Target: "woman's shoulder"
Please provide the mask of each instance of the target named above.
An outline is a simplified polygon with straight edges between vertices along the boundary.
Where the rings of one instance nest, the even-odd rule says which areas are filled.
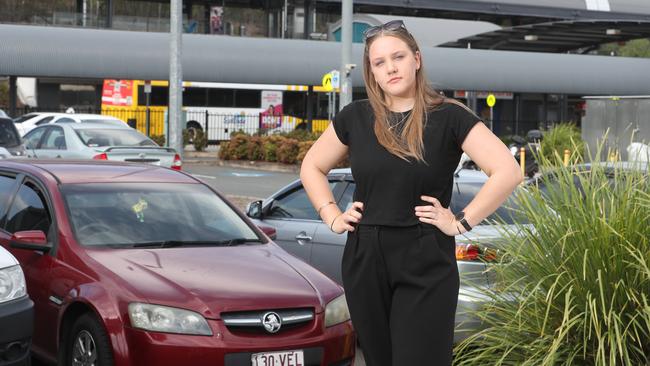
[[[361,116],[367,115],[367,113],[372,112],[369,101],[366,99],[354,101],[348,104],[342,109],[338,112],[335,118],[338,120],[345,119],[357,119]]]

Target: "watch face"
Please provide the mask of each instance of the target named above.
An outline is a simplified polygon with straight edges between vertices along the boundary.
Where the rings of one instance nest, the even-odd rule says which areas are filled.
[[[455,219],[459,221],[463,219],[465,215],[466,214],[462,211],[459,212],[455,214]]]

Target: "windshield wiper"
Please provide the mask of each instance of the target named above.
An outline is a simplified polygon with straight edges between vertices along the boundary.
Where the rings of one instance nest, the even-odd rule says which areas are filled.
[[[141,248],[148,247],[167,248],[187,246],[230,246],[254,242],[261,242],[261,240],[256,238],[235,238],[231,239],[218,241],[188,241],[176,240],[160,241],[148,242],[136,243],[131,245],[132,248]]]

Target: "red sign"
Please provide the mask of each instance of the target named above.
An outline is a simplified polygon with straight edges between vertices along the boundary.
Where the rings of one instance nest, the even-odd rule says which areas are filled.
[[[102,95],[102,104],[109,106],[133,106],[133,90],[134,80],[104,80]]]

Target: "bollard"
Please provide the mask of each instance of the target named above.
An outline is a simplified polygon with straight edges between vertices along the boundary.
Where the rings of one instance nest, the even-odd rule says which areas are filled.
[[[522,177],[522,184],[524,183],[526,175],[525,166],[525,155],[526,155],[524,146],[520,148],[520,162],[523,179]]]
[[[563,164],[565,167],[568,166],[569,162],[570,150],[566,149],[564,151],[564,157]]]

